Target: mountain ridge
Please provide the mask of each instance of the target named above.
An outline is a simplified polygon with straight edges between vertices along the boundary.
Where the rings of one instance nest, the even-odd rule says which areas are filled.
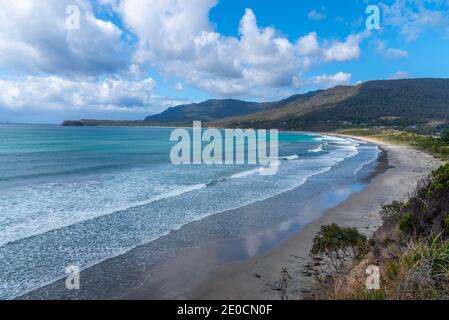
[[[288,130],[305,130],[318,131],[342,128],[379,126],[416,128],[421,127],[438,128],[442,126],[448,126],[449,106],[449,79],[433,78],[420,78],[416,79],[386,80],[373,80],[350,86],[338,86],[324,90],[318,90],[300,94],[296,94],[282,100],[270,102],[254,102],[235,99],[211,99],[198,103],[186,104],[172,107],[156,115],[146,117],[144,121],[123,121],[124,125],[165,126],[188,126],[195,120],[202,121],[205,126],[252,128],[276,128]],[[66,125],[108,125],[106,119],[95,124],[95,120],[81,121],[65,121]],[[119,125],[117,121],[112,121],[110,125]]]

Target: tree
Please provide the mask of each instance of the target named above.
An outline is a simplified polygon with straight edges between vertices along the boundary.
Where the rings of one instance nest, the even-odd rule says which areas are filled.
[[[441,140],[444,142],[449,144],[449,130],[447,130],[443,132],[441,136]]]
[[[345,227],[341,227],[334,223],[333,224],[321,226],[320,230],[313,240],[313,245],[310,254],[313,257],[327,258],[333,271],[338,273],[342,268],[348,259],[356,258],[360,258],[366,254],[368,250],[368,242],[366,236],[362,235],[356,228]]]

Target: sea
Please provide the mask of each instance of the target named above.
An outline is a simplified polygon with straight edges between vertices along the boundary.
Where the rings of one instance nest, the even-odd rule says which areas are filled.
[[[213,216],[219,216],[225,212],[271,198],[299,187],[308,195],[336,186],[361,181],[372,172],[381,151],[377,146],[348,138],[301,132],[279,132],[279,167],[276,175],[259,175],[259,165],[173,165],[170,160],[170,150],[176,142],[169,141],[172,128],[115,127],[65,127],[57,125],[1,124],[0,129],[0,299],[13,299],[66,277],[66,267],[74,265],[83,270],[108,259],[122,255],[137,247],[151,243],[191,223]],[[228,219],[226,227],[232,229],[244,215]],[[266,219],[259,224],[273,224],[277,210],[273,210],[273,220]],[[207,235],[213,240],[214,233]]]

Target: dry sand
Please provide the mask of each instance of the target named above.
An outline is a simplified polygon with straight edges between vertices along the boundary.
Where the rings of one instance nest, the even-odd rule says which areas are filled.
[[[267,254],[263,256],[240,262],[224,265],[214,272],[184,297],[195,299],[279,299],[279,292],[274,289],[280,278],[282,268],[286,267],[292,278],[288,288],[288,299],[299,299],[303,297],[312,279],[308,270],[308,266],[313,263],[308,255],[313,238],[323,224],[336,223],[343,226],[355,227],[367,235],[371,235],[381,224],[379,213],[381,206],[394,200],[405,200],[415,187],[418,181],[443,163],[429,155],[406,146],[394,145],[377,140],[359,137],[352,137],[357,139],[364,140],[377,144],[386,152],[389,166],[386,171],[374,177],[369,184],[363,191],[351,195],[346,201],[335,207],[326,211],[324,216],[308,225],[298,233]]]

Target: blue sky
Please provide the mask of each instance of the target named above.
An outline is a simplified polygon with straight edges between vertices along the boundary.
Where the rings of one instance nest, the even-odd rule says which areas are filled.
[[[335,1],[297,0],[68,0],[17,1],[0,0],[0,121],[57,123],[65,119],[91,118],[112,119],[139,119],[178,104],[214,98],[233,98],[262,101],[280,99],[293,94],[340,85],[351,85],[374,79],[393,79],[415,77],[449,77],[449,0],[392,0],[379,2],[364,0]],[[368,5],[377,5],[380,10],[380,30],[366,30],[365,21],[369,15],[364,12]],[[74,4],[76,11],[66,10]]]

